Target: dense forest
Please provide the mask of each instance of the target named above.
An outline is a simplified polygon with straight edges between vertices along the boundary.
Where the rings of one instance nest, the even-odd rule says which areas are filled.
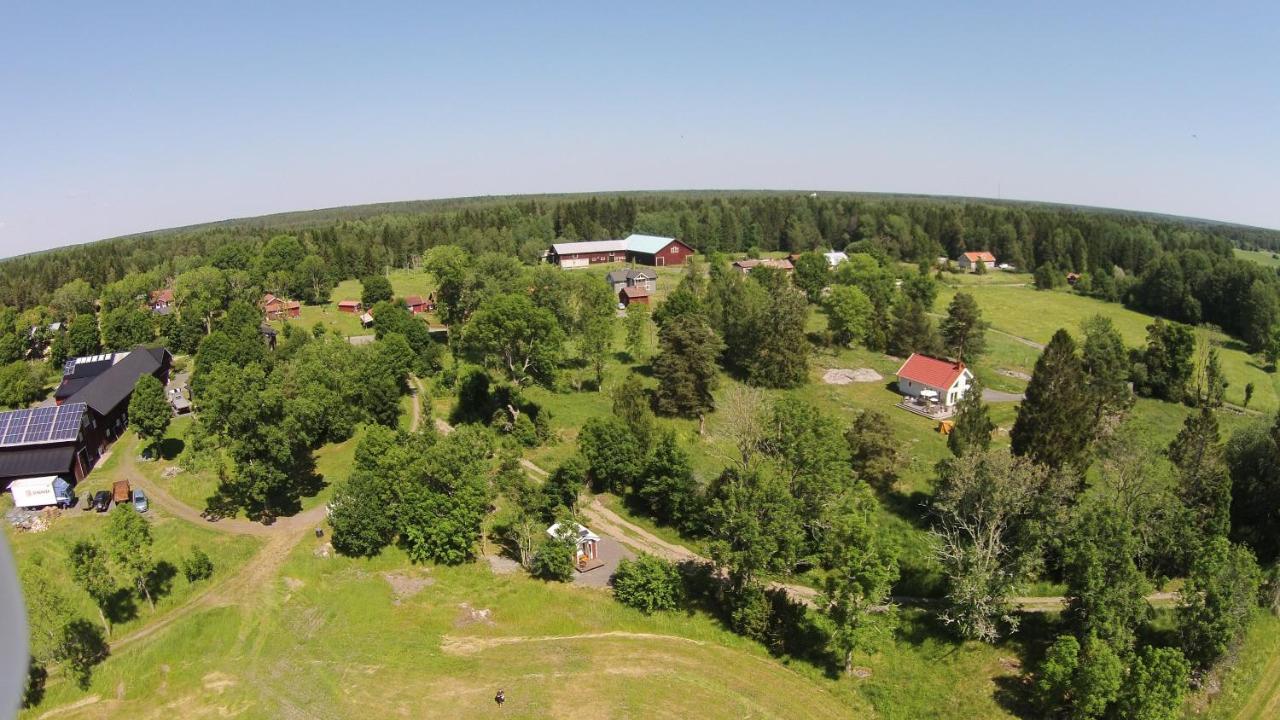
[[[284,231],[298,236],[312,269],[332,281],[368,276],[385,268],[414,266],[428,248],[454,244],[474,255],[497,252],[534,264],[551,241],[621,237],[632,231],[677,236],[703,252],[801,251],[826,247],[858,249],[895,260],[922,263],[976,249],[991,250],[1003,262],[1025,270],[1047,269],[1053,277],[1072,272],[1085,275],[1081,291],[1183,322],[1216,324],[1260,350],[1280,315],[1280,287],[1275,272],[1232,258],[1232,247],[1280,247],[1280,232],[1166,216],[1064,206],[912,196],[754,192],[694,192],[686,193],[484,198],[387,204],[283,214],[131,236],[14,258],[0,263],[0,305],[22,310],[50,303],[57,288],[79,278],[100,289],[132,273],[147,272],[160,282],[207,263],[225,270],[252,270],[265,244]]]

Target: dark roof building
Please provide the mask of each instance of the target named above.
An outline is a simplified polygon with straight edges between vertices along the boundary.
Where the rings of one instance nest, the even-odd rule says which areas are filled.
[[[78,403],[66,403],[60,406],[32,408],[0,413],[0,487],[6,486],[9,481],[20,478],[60,475],[74,481],[83,477],[97,458],[97,452],[85,447],[85,440],[93,427],[86,404]]]
[[[145,348],[140,345],[69,398],[70,402],[85,403],[97,416],[105,418],[122,410],[140,377],[150,374],[164,381],[173,359],[166,348]]]
[[[79,357],[66,361],[63,370],[63,377],[54,395],[56,403],[60,404],[86,386],[95,378],[103,373],[113,365],[117,359],[123,358],[123,354],[106,353],[92,356]]]

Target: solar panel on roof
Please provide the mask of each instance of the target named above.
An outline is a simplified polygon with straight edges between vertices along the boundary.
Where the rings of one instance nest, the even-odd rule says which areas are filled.
[[[52,431],[49,438],[52,441],[62,441],[75,439],[79,433],[85,407],[85,403],[74,403],[61,406],[55,419]]]
[[[41,407],[33,410],[25,432],[22,438],[22,443],[36,443],[48,441],[53,424],[54,417],[58,411],[58,407]]]
[[[25,432],[28,420],[32,411],[28,409],[14,411],[11,415],[11,420],[2,441],[6,445],[19,443]]]

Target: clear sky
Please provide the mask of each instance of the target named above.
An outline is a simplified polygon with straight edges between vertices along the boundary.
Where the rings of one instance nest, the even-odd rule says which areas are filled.
[[[259,2],[175,3],[42,3],[11,0],[0,6],[0,256],[182,224],[282,211],[385,201],[488,194],[636,189],[759,188],[915,192],[1042,200],[1167,212],[1280,228],[1280,2],[1212,2],[802,3],[495,3]]]

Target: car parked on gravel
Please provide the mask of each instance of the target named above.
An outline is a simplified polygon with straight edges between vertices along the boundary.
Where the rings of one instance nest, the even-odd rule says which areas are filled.
[[[143,513],[147,511],[149,507],[149,502],[142,490],[134,490],[132,501],[134,509],[139,513]]]
[[[106,512],[110,507],[112,499],[112,493],[105,490],[100,490],[93,496],[93,508],[99,512]]]

